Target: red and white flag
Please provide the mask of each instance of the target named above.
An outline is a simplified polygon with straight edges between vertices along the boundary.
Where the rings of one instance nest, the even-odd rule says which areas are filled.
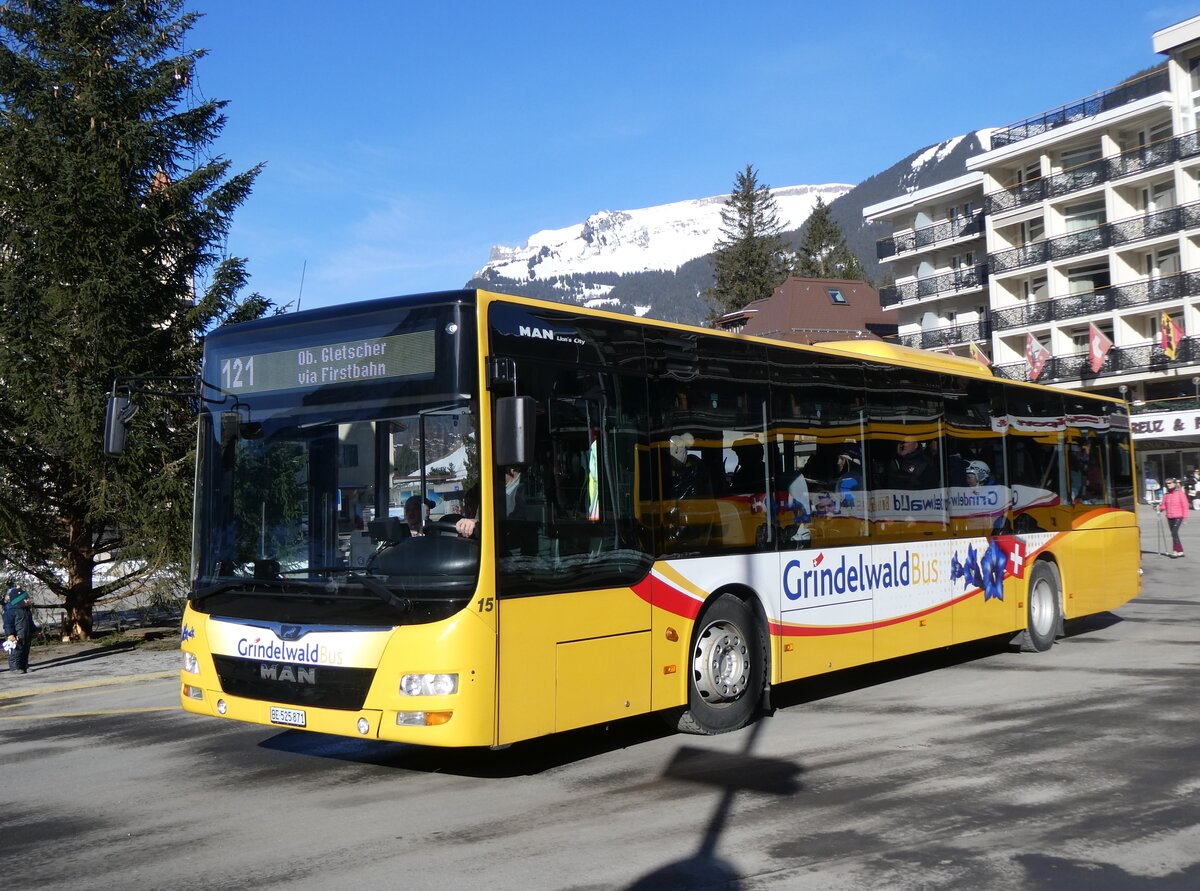
[[[1026,359],[1029,370],[1030,381],[1036,381],[1042,372],[1046,363],[1050,357],[1050,353],[1030,332],[1027,336],[1026,351]]]
[[[1113,344],[1111,340],[1093,323],[1089,323],[1089,354],[1090,366],[1093,373],[1098,373],[1103,365],[1107,355]]]

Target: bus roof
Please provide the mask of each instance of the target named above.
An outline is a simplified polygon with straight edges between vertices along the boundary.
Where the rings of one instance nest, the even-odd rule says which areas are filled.
[[[974,359],[918,349],[874,339],[859,339],[840,341],[825,341],[806,347],[812,350],[913,367],[960,376],[970,376],[990,379],[994,377],[989,368]]]

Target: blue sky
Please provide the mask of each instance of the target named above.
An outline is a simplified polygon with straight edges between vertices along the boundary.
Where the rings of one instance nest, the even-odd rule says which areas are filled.
[[[453,2],[270,0],[188,0],[204,16],[188,37],[188,48],[207,48],[193,87],[204,97],[229,100],[227,127],[213,150],[241,169],[266,162],[252,195],[236,215],[227,252],[247,258],[252,289],[284,305],[302,295],[302,309],[394,294],[461,287],[486,262],[492,244],[521,245],[533,232],[576,224],[595,211],[628,209],[727,193],[737,171],[750,162],[769,186],[861,181],[924,146],[982,127],[1004,125],[1088,95],[1163,59],[1152,51],[1152,32],[1200,13],[1187,3],[1102,0],[1059,2],[753,2]]]

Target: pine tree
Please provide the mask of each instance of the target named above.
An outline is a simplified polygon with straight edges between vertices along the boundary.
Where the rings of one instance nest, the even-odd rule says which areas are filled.
[[[185,37],[198,16],[183,11],[184,0],[9,0],[0,13],[0,560],[64,600],[73,637],[90,637],[92,605],[107,596],[186,571],[195,418],[186,400],[140,400],[141,415],[121,461],[106,461],[99,452],[105,397],[115,376],[197,374],[202,333],[224,320],[259,316],[273,305],[257,294],[241,302],[237,296],[246,279],[243,260],[219,256],[232,214],[249,193],[259,168],[230,176],[230,162],[207,153],[225,125],[224,102],[196,98],[190,87],[203,50],[184,48]]]
[[[750,164],[736,174],[733,190],[725,202],[722,212],[722,236],[717,245],[713,260],[715,284],[707,293],[714,317],[738,310],[755,300],[766,298],[787,276],[786,247],[780,235],[781,230],[776,203],[767,186],[759,183],[755,169]]]
[[[795,265],[795,273],[801,277],[835,279],[866,280],[866,273],[859,260],[848,247],[841,228],[831,215],[828,207],[818,195],[816,204],[805,225],[805,231]]]

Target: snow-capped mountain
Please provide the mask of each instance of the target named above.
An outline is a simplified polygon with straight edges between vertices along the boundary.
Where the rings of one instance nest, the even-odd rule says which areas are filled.
[[[544,230],[531,236],[525,245],[517,247],[493,246],[488,264],[477,274],[484,275],[488,270],[515,281],[540,277],[545,278],[584,272],[611,272],[624,273],[674,269],[689,260],[712,251],[721,233],[721,216],[728,194],[632,210],[597,212],[581,223],[560,229]],[[772,190],[783,229],[797,228],[809,216],[819,196],[827,205],[853,188],[843,183],[809,186],[803,185]]]
[[[721,213],[728,195],[721,195],[632,210],[602,211],[573,226],[534,233],[523,246],[493,246],[488,264],[475,275],[476,280],[511,285],[559,282],[560,299],[573,299],[593,305],[607,304],[613,283],[592,282],[585,287],[577,278],[601,275],[606,278],[650,271],[674,271],[689,260],[711,253],[721,235]],[[795,186],[771,190],[778,209],[779,220],[784,230],[797,229],[810,214],[819,197],[828,205],[852,189],[847,183]]]
[[[521,247],[494,246],[489,261],[465,286],[581,304],[674,321],[700,323],[711,311],[702,294],[714,283],[710,256],[721,234],[721,211],[727,196],[722,195],[633,210],[597,212],[578,225],[537,232]],[[988,145],[987,131],[976,131],[922,148],[853,187],[843,184],[805,185],[772,189],[786,240],[797,246],[801,228],[820,196],[875,286],[887,283],[876,257],[876,240],[889,234],[883,224],[864,225],[862,208],[963,175],[966,161]]]

